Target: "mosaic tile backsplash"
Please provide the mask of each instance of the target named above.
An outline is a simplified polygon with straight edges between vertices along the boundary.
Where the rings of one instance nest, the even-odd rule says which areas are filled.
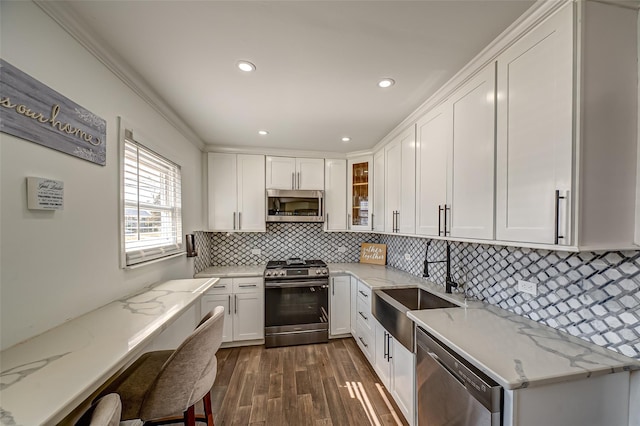
[[[588,252],[574,253],[456,242],[451,242],[451,271],[453,280],[463,284],[463,289],[472,298],[481,300],[640,360],[640,251],[618,252]],[[265,263],[269,260],[297,256],[322,259],[330,263],[358,261],[360,244],[364,241],[387,244],[387,265],[423,277],[425,254],[430,262],[445,260],[446,241],[378,234],[348,233],[324,233],[321,224],[267,224],[267,233],[195,233],[199,255],[195,260],[196,273],[209,266],[222,266]],[[446,270],[444,263],[430,263],[428,280],[444,286]],[[516,288],[518,279],[536,283],[538,294],[534,296],[518,292]],[[260,249],[261,255],[251,255],[251,249]]]
[[[195,265],[196,273],[209,266],[253,265],[264,264],[270,260],[281,260],[293,257],[301,257],[305,259],[321,259],[329,263],[359,262],[360,243],[365,242],[377,242],[380,237],[376,234],[338,232],[324,233],[322,223],[267,223],[267,233],[196,233],[196,243],[199,253],[205,253],[210,256],[200,256]],[[260,255],[252,254],[251,250],[260,250]]]

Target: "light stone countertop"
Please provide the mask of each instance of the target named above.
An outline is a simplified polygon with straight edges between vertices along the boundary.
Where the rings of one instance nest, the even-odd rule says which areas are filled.
[[[194,275],[194,278],[200,278],[217,277],[222,278],[245,277],[263,276],[266,265],[262,265],[249,265],[227,266],[215,266],[209,267],[202,271]]]
[[[168,281],[145,289],[66,322],[50,330],[0,352],[0,424],[26,426],[57,423],[76,407],[117,371],[139,356],[150,341],[164,330],[193,305],[219,279],[207,278]]]
[[[413,275],[388,266],[356,263],[334,263],[328,265],[331,274],[348,274],[352,275],[374,290],[381,289],[407,287],[420,287],[442,298],[450,301],[461,306],[470,306],[478,304],[479,302],[466,301],[463,295],[459,293],[447,294],[444,288],[429,281],[425,278],[418,277]]]
[[[640,362],[597,345],[497,307],[485,305],[480,308],[457,308],[409,311],[408,317],[507,389],[517,389],[544,385],[598,376],[613,373],[640,369]]]
[[[332,274],[351,274],[374,290],[384,288],[417,286],[464,307],[457,308],[408,311],[409,318],[441,340],[507,389],[517,389],[585,378],[628,370],[640,370],[640,362],[602,347],[497,307],[478,301],[466,301],[461,294],[446,294],[443,287],[416,276],[386,266],[354,263],[328,264]]]

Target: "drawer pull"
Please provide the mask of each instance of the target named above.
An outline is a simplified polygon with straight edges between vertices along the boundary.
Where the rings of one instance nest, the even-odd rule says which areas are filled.
[[[363,296],[367,298],[370,296],[367,293],[360,290],[359,289],[359,293]]]
[[[241,288],[254,288],[258,286],[255,284],[242,284],[238,286]]]
[[[360,337],[358,337],[359,339],[366,348],[368,348],[368,344],[364,341],[362,337],[358,336]]]
[[[361,317],[366,321],[368,321],[368,317],[364,315],[360,310],[359,312],[358,312]]]

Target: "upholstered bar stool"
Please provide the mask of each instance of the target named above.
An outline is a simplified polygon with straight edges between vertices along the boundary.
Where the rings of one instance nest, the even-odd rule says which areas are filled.
[[[224,316],[224,307],[217,307],[208,319],[206,315],[201,323],[175,351],[155,351],[144,354],[114,380],[102,394],[115,393],[119,394],[122,401],[122,420],[141,419],[145,425],[156,425],[174,423],[183,420],[185,425],[194,426],[196,421],[195,404],[202,399],[204,405],[205,417],[196,419],[206,422],[209,426],[213,426],[213,416],[211,406],[210,391],[215,381],[217,365],[215,354],[221,345]]]

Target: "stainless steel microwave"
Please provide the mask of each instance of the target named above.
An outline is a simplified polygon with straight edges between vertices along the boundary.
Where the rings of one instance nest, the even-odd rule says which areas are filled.
[[[324,222],[323,191],[315,190],[276,190],[272,189],[267,191],[266,222]]]

